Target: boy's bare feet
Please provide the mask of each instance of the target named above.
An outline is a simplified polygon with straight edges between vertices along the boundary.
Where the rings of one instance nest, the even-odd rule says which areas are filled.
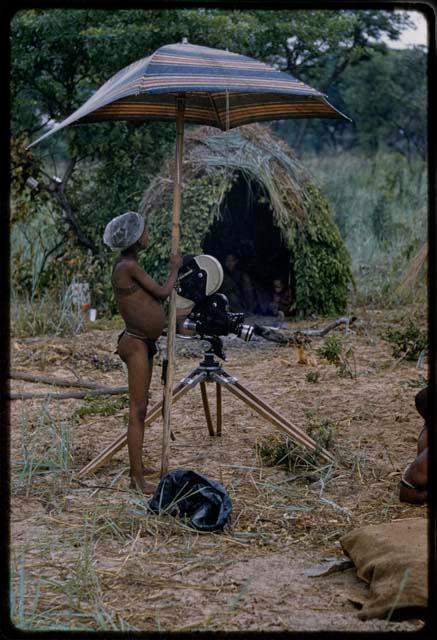
[[[137,478],[131,477],[130,488],[139,491],[140,493],[149,494],[154,493],[157,487],[157,485],[144,479],[143,477]]]

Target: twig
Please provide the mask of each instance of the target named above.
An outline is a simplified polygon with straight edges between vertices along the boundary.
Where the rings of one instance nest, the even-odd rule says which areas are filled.
[[[10,393],[5,396],[11,400],[24,400],[38,398],[49,398],[57,400],[70,399],[72,398],[77,399],[82,399],[86,397],[90,397],[104,395],[114,395],[128,393],[128,389],[127,385],[122,387],[108,387],[91,390],[64,393],[40,392],[33,393],[27,392]]]
[[[61,378],[57,378],[52,376],[36,375],[20,371],[12,370],[9,374],[9,378],[18,380],[22,380],[32,382],[50,384],[58,386],[73,387],[95,389],[106,389],[106,386],[92,381],[81,381],[79,377],[78,380],[74,381]]]

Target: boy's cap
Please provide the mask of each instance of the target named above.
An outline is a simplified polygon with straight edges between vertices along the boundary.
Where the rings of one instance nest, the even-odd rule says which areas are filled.
[[[104,232],[103,239],[104,243],[113,250],[123,250],[133,245],[141,236],[145,227],[145,221],[142,216],[135,212],[127,212],[112,219],[107,225]]]

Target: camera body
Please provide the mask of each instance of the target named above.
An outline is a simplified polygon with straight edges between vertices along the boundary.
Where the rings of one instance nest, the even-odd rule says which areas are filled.
[[[194,257],[190,256],[183,258],[183,265],[179,271],[178,288],[178,308],[191,308],[189,315],[183,323],[183,327],[193,331],[203,337],[209,336],[213,337],[226,336],[231,333],[248,342],[253,336],[253,327],[244,323],[244,313],[230,313],[228,300],[225,295],[217,292],[223,282],[223,273],[220,263],[212,256],[202,255]]]
[[[214,293],[195,305],[190,314],[183,324],[184,328],[194,331],[202,337],[207,336],[226,336],[231,333],[236,335],[244,341],[250,341],[253,335],[253,327],[249,325],[244,324],[244,314],[232,312],[228,311],[228,299],[224,294]]]

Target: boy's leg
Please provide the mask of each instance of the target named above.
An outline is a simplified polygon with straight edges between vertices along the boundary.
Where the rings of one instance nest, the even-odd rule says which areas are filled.
[[[144,433],[144,422],[146,415],[153,360],[149,358],[148,346],[141,340],[127,336],[123,336],[118,349],[121,358],[126,362],[128,370],[129,410],[129,418],[127,440],[130,464],[131,486],[148,493],[155,491],[156,485],[145,480],[142,456]]]

